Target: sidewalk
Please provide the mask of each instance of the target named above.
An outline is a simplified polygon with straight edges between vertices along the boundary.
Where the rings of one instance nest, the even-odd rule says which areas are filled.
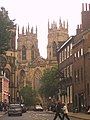
[[[69,116],[81,119],[86,120],[90,120],[90,114],[82,113],[77,113],[69,112]]]
[[[82,113],[76,113],[70,112],[67,114],[71,117],[77,118],[83,120],[90,120],[90,114]],[[54,112],[50,111],[46,111],[47,113],[54,114]]]
[[[3,112],[1,112],[0,110],[0,116],[1,116],[5,114],[7,113],[2,111]]]

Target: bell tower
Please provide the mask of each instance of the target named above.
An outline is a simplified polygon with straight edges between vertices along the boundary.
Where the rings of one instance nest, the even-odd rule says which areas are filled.
[[[59,27],[57,27],[57,24],[54,20],[53,23],[52,22],[51,26],[50,28],[49,21],[48,19],[48,38],[47,53],[47,60],[50,61],[56,61],[57,59],[56,52],[57,48],[61,46],[67,39],[69,37],[68,32],[68,20],[66,24],[64,20],[62,24],[61,18],[59,21]]]

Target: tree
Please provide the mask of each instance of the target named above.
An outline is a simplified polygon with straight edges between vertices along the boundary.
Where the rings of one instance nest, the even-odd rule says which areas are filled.
[[[36,96],[34,89],[33,91],[32,88],[29,86],[25,86],[27,87],[23,87],[20,92],[20,95],[23,97],[25,105],[28,106],[35,105],[36,101],[35,95]]]
[[[9,49],[10,45],[10,39],[12,39],[12,32],[13,28],[17,25],[14,25],[14,20],[10,20],[8,14],[8,13],[3,6],[2,8],[1,6],[0,17],[0,54],[6,53],[4,52],[7,51]]]
[[[58,70],[58,69],[53,67],[53,68],[50,69],[45,71],[45,72],[41,78],[41,86],[39,90],[40,94],[45,96],[46,98],[53,97],[56,93],[56,92],[58,89],[59,85],[59,81],[57,77],[56,78]]]

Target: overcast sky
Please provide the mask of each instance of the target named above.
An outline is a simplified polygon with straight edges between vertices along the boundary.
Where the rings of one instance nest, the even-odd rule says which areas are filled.
[[[27,27],[29,22],[30,29],[33,25],[35,31],[37,25],[38,33],[38,43],[40,54],[42,57],[46,58],[47,56],[47,40],[48,42],[47,36],[47,32],[48,28],[47,23],[48,25],[48,18],[50,22],[50,25],[53,21],[53,20],[57,22],[58,25],[60,17],[62,21],[67,21],[68,19],[69,27],[69,35],[75,35],[76,31],[77,25],[81,23],[81,17],[82,3],[90,3],[90,0],[0,0],[0,7],[4,7],[8,12],[10,19],[16,19],[16,24],[20,26],[20,28],[24,26]]]

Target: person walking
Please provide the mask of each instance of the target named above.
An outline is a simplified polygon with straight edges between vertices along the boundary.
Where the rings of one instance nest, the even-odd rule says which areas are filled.
[[[63,120],[61,116],[61,109],[62,105],[61,102],[58,102],[55,107],[55,113],[56,111],[55,116],[53,120],[56,120],[57,116],[58,118],[59,116],[60,120]]]
[[[64,120],[64,117],[68,118],[66,119],[69,120],[71,119],[68,117],[68,110],[66,105],[65,104],[64,102],[63,106],[62,111],[63,109],[63,120]]]

